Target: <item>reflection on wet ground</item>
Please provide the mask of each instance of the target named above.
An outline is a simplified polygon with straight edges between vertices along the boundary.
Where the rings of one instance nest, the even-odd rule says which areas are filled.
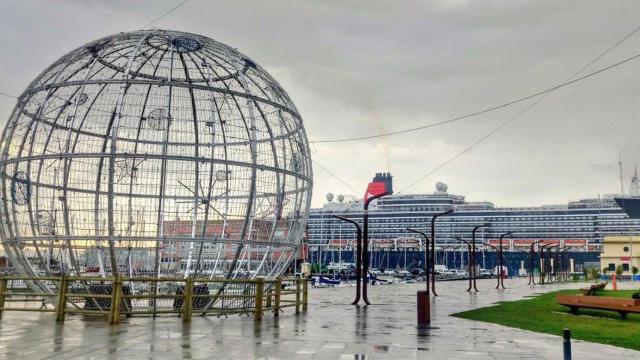
[[[99,319],[85,319],[69,316],[64,325],[55,324],[53,314],[5,313],[0,321],[0,358],[123,359],[253,359],[459,359],[559,359],[562,353],[562,340],[558,337],[450,317],[452,313],[489,305],[499,301],[516,300],[532,294],[576,285],[553,285],[531,288],[523,280],[508,280],[508,290],[496,291],[492,280],[480,280],[478,284],[480,293],[467,294],[465,282],[445,282],[437,284],[439,296],[432,300],[432,323],[428,329],[416,329],[416,291],[425,284],[402,284],[370,287],[370,297],[374,304],[370,306],[351,306],[354,288],[314,289],[310,290],[310,305],[307,313],[296,317],[289,308],[279,319],[266,315],[262,323],[256,323],[248,317],[210,318],[194,317],[192,324],[183,324],[178,318],[130,318],[127,323],[112,327]],[[600,359],[608,357],[640,358],[640,353],[603,345],[574,341],[573,350],[575,359]]]

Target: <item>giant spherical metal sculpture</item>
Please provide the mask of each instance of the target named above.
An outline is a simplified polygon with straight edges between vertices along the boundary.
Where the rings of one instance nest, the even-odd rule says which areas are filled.
[[[312,177],[308,142],[299,112],[281,86],[254,61],[229,46],[196,34],[159,30],[145,30],[113,35],[87,44],[68,53],[40,74],[21,95],[2,136],[0,234],[5,251],[18,272],[31,275],[99,273],[106,276],[117,273],[130,275],[238,277],[279,275],[288,267],[301,243],[310,204]]]

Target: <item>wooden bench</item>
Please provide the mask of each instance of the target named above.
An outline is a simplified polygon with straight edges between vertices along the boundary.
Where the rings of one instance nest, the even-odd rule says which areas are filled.
[[[579,308],[585,308],[603,310],[617,311],[624,320],[626,318],[628,313],[640,313],[640,300],[625,298],[578,295],[571,295],[556,293],[556,299],[558,304],[564,305],[569,307],[572,314],[576,314]]]
[[[583,294],[589,296],[594,295],[599,291],[604,290],[608,282],[605,282],[601,283],[592,285],[588,288],[582,288],[580,289]]]

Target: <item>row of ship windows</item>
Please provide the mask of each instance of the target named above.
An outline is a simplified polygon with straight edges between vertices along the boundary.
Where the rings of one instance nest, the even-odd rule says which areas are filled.
[[[549,230],[576,231],[582,230],[585,231],[612,231],[623,230],[636,231],[638,230],[624,226],[547,226],[543,227],[517,226],[495,226],[489,229],[489,232],[503,231],[508,231],[510,230],[520,232],[543,231]],[[351,228],[323,228],[310,228],[307,232],[311,234],[318,233],[341,233],[339,232],[355,233],[355,230]],[[369,230],[373,232],[390,231],[406,231],[406,227],[379,227],[371,226]],[[471,230],[473,227],[469,226],[467,227],[445,227],[436,228],[436,232],[450,232]]]
[[[627,228],[628,226],[617,224],[603,224],[599,225],[589,224],[576,224],[543,223],[539,224],[507,224],[493,225],[490,231],[495,231],[496,229],[503,230],[525,231],[536,230],[543,228],[547,228],[568,230],[583,229],[592,231],[599,230],[606,230],[612,228]],[[310,227],[307,231],[311,233],[323,231],[323,232],[336,231],[353,231],[348,227],[340,228],[342,227]],[[370,228],[372,231],[393,230],[406,230],[406,226],[399,225],[377,226],[371,223]],[[447,227],[436,227],[438,231],[465,230],[474,228],[472,224],[467,226]]]
[[[604,213],[600,214],[591,214],[587,215],[571,214],[558,215],[554,214],[519,215],[521,216],[511,215],[502,215],[498,216],[494,215],[482,215],[484,214],[461,216],[448,216],[440,218],[438,221],[446,221],[459,220],[464,221],[471,218],[480,218],[488,220],[516,219],[529,220],[533,220],[544,219],[548,220],[557,219],[585,219],[610,218],[626,218],[625,213]],[[401,217],[416,218],[420,217],[422,218],[431,219],[431,215],[420,216],[415,214],[402,216],[402,214],[371,214],[370,219],[385,218],[394,218]],[[323,214],[312,214],[309,218],[316,219],[333,219],[331,216]],[[360,217],[362,214],[355,214],[354,217]],[[349,214],[342,214],[348,217],[350,217]]]
[[[559,230],[553,229],[517,229],[518,237],[532,236],[535,234],[558,234],[559,236],[562,234],[570,234],[572,237],[577,236],[581,237],[588,236],[598,236],[602,233],[610,234],[631,233],[636,233],[636,231],[629,229],[606,229],[603,231],[594,231],[593,229],[585,228],[567,228]],[[345,231],[341,232],[337,231],[325,231],[323,232],[309,232],[308,236],[311,238],[322,237],[332,238],[338,236],[354,236],[356,232],[350,231]],[[378,230],[371,233],[373,234],[396,234],[400,236],[405,236],[410,234],[402,230]],[[436,234],[458,234],[465,233],[464,231],[436,231]]]
[[[539,223],[535,224],[525,223],[509,223],[491,224],[491,229],[529,229],[552,228],[572,229],[577,227],[593,229],[622,228],[633,228],[628,225],[621,223],[615,223],[602,223],[598,224],[586,223]],[[308,232],[321,231],[343,231],[352,229],[352,226],[308,226]],[[369,225],[369,228],[373,230],[386,229],[398,229],[402,230],[406,229],[407,225],[397,224],[376,224],[374,223]],[[479,223],[474,223],[472,224],[453,226],[436,226],[436,230],[467,229],[471,229]],[[429,224],[425,223],[415,225],[430,228]]]
[[[585,221],[589,222],[600,221],[600,222],[609,221],[617,219],[627,222],[640,223],[640,221],[635,221],[622,216],[591,217],[587,216],[581,216],[577,217],[474,217],[456,218],[452,217],[448,218],[444,217],[438,220],[438,222],[463,222],[486,221],[493,222],[516,221],[520,222],[559,221],[568,221],[572,222],[579,221]],[[385,223],[392,222],[430,222],[431,218],[427,217],[420,218],[416,217],[404,218],[380,218],[373,217],[369,219],[372,222],[381,222]],[[310,218],[308,223],[339,223],[339,220],[330,218]]]
[[[549,233],[551,232],[556,233],[563,232],[561,233],[568,232],[572,233],[579,232],[586,232],[593,233],[595,229],[589,228],[563,228],[559,230],[555,229],[528,229],[518,228],[517,230],[518,234],[531,233]],[[408,232],[404,229],[381,229],[373,231],[376,233],[398,233],[403,234]],[[346,233],[350,234],[356,232],[350,231],[346,231],[342,232],[336,231],[332,231],[330,232],[322,232],[324,234],[333,234]],[[463,231],[455,231],[452,230],[448,231],[438,231],[435,233],[463,233]],[[310,235],[319,235],[320,232],[309,232]]]
[[[564,220],[556,221],[545,221],[541,220],[535,221],[528,221],[514,220],[512,221],[505,221],[493,222],[498,225],[512,224],[517,225],[535,225],[539,226],[548,225],[591,225],[595,224],[608,225],[614,225],[623,224],[628,225],[633,223],[624,220],[612,221],[611,220],[605,221],[568,221]],[[412,223],[425,224],[430,222],[423,219],[383,219],[385,220],[376,219],[369,222],[370,225],[383,224],[401,224]],[[345,223],[335,221],[320,223],[310,221],[309,225],[316,226],[339,227]],[[476,221],[464,221],[471,226],[477,223],[481,223],[484,221],[491,222],[486,220],[480,220]],[[459,223],[455,226],[464,226],[464,223]]]

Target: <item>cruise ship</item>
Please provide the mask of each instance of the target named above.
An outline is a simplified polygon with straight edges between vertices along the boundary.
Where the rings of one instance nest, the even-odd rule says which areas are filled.
[[[637,166],[631,181],[631,184],[628,196],[623,196],[613,198],[620,207],[629,217],[634,218],[640,218],[640,186],[638,177]]]
[[[561,205],[549,205],[537,207],[500,207],[485,201],[467,201],[465,196],[451,193],[445,183],[437,182],[435,191],[430,194],[407,194],[389,195],[374,201],[369,210],[369,237],[373,256],[385,257],[392,266],[401,266],[398,253],[409,251],[421,251],[424,246],[422,239],[406,230],[407,228],[428,229],[433,215],[453,208],[453,213],[438,218],[435,229],[438,254],[444,262],[451,261],[447,251],[462,251],[458,237],[470,241],[472,230],[475,226],[487,223],[489,227],[477,233],[476,240],[481,252],[492,250],[488,245],[497,245],[500,234],[513,231],[513,235],[504,239],[503,246],[506,252],[517,252],[525,256],[524,252],[536,241],[541,240],[545,243],[555,243],[562,247],[570,248],[573,253],[583,252],[583,262],[597,262],[604,238],[608,236],[637,234],[640,230],[640,219],[630,218],[616,202],[615,195],[611,195],[574,201]],[[339,195],[334,202],[333,195],[327,195],[328,201],[320,208],[311,209],[307,232],[310,261],[326,263],[336,260],[335,251],[340,258],[348,258],[354,247],[356,234],[354,226],[336,219],[334,214],[361,222],[363,213],[363,200],[346,201]],[[390,182],[391,175],[386,172],[375,176],[388,177]],[[455,261],[452,267],[463,264]],[[632,185],[637,187],[637,179]]]

